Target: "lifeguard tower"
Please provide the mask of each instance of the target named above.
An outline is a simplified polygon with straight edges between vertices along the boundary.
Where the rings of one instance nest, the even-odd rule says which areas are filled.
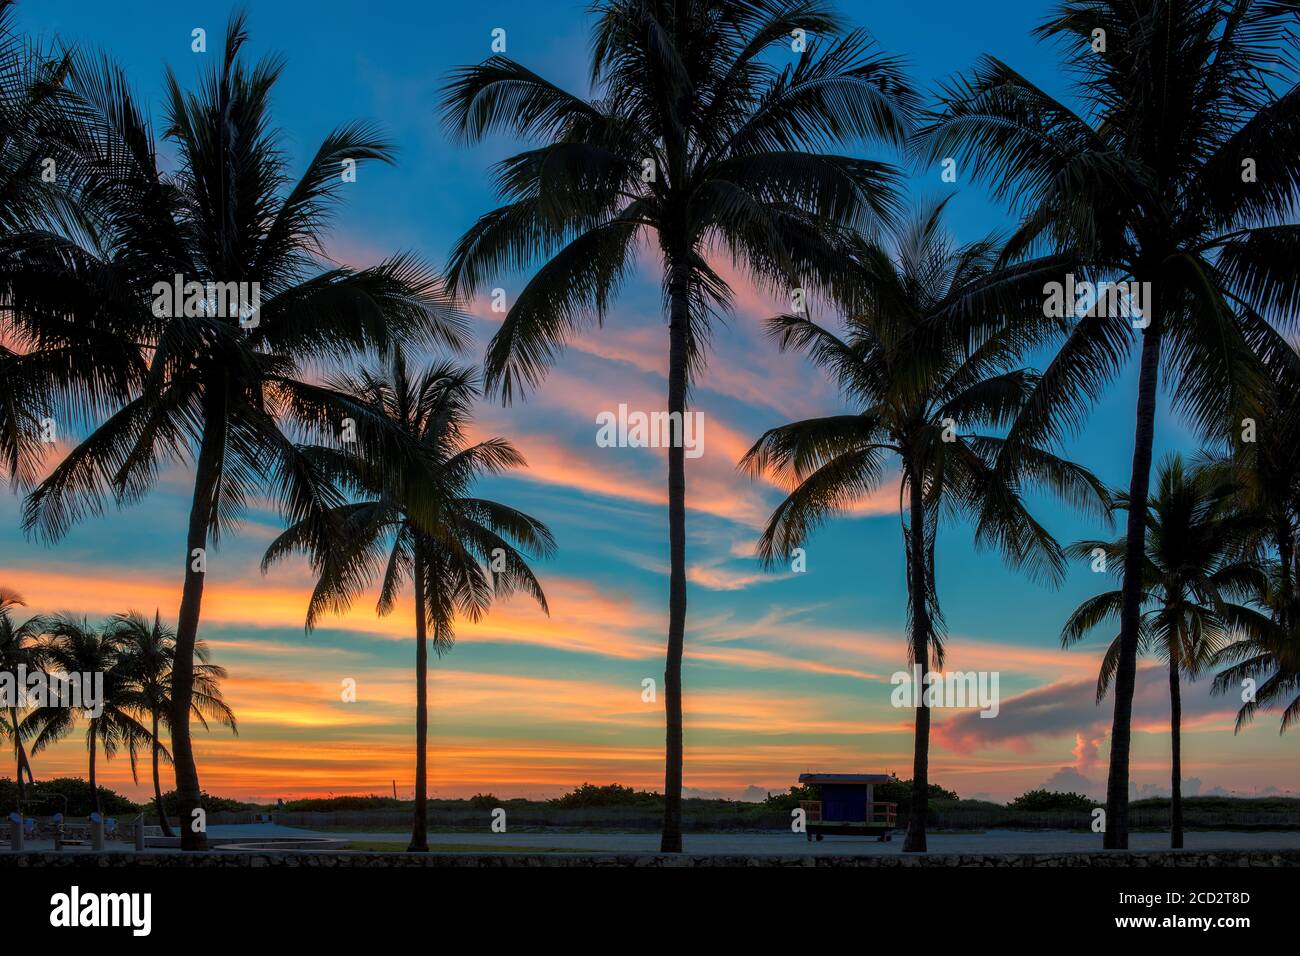
[[[819,841],[827,834],[875,836],[878,841],[891,841],[896,824],[896,803],[874,802],[874,785],[890,782],[892,778],[887,774],[803,773],[797,780],[802,785],[819,786],[821,800],[800,801],[800,806],[805,812],[806,835],[809,842],[815,837]]]

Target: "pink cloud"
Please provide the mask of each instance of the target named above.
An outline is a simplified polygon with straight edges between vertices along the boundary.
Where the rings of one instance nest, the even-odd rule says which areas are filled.
[[[947,714],[935,724],[933,732],[935,743],[953,752],[967,754],[987,749],[1005,749],[1020,753],[1033,753],[1047,739],[1074,738],[1074,755],[1080,770],[1096,764],[1101,741],[1110,731],[1114,704],[1109,697],[1098,704],[1095,699],[1095,678],[1061,680],[1002,701],[997,717],[983,718],[975,711],[965,710]],[[1169,729],[1168,683],[1165,669],[1156,665],[1139,666],[1133,704],[1133,730],[1138,733],[1167,733]],[[1183,730],[1201,729],[1231,730],[1237,707],[1234,700],[1210,696],[1208,685],[1204,682],[1183,685]]]

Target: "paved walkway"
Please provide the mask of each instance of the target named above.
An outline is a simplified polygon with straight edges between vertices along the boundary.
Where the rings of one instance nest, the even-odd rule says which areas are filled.
[[[527,850],[640,853],[657,853],[660,836],[644,832],[511,832],[496,834],[486,831],[429,832],[428,842],[443,852],[455,852],[454,847],[465,846],[467,852],[482,853],[498,843],[504,852]],[[740,855],[803,854],[813,850],[820,855],[877,855],[902,853],[902,833],[897,833],[891,843],[881,843],[869,838],[827,836],[823,841],[810,843],[802,836],[782,831],[729,833],[689,833],[684,835],[684,848],[688,853]],[[938,854],[1085,852],[1102,849],[1099,835],[1066,831],[1026,831],[992,830],[979,833],[931,833],[928,842],[929,851]],[[212,825],[209,836],[224,840],[237,839],[251,843],[271,839],[319,837],[345,841],[406,843],[408,832],[328,832],[271,824]],[[1192,832],[1185,834],[1185,847],[1190,850],[1226,849],[1300,849],[1300,832]],[[1168,847],[1167,833],[1135,833],[1130,836],[1131,850],[1162,850]],[[53,850],[52,841],[28,840],[27,850]],[[134,852],[134,844],[110,841],[105,849]],[[90,852],[88,847],[66,847],[64,853]],[[151,849],[147,852],[178,852],[174,850]]]
[[[819,854],[901,854],[903,834],[897,833],[891,843],[879,843],[872,839],[827,835],[823,841],[810,843],[801,835],[782,832],[684,834],[684,850],[702,854],[801,854],[814,850]],[[493,843],[500,843],[509,852],[518,848],[648,853],[659,851],[658,833],[523,832],[491,833],[485,832],[429,832],[429,845],[449,846],[466,845],[481,853]],[[1063,831],[1027,831],[993,830],[980,833],[930,833],[927,847],[934,853],[995,853],[1093,851],[1101,850],[1101,835]],[[1185,849],[1300,849],[1300,832],[1214,832],[1186,832]],[[300,833],[369,842],[406,842],[408,833],[360,833],[296,831]],[[1159,850],[1168,848],[1168,833],[1139,833],[1130,835],[1131,849]]]
[[[273,824],[242,824],[238,825],[213,825],[208,828],[209,837],[224,841],[237,839],[252,842],[265,839],[301,838],[306,836],[335,837],[331,834],[315,833],[304,829]],[[26,838],[24,845],[27,851],[54,851],[54,841],[50,838],[37,839]],[[134,836],[124,840],[106,839],[104,848],[109,851],[135,851]],[[75,853],[92,851],[87,845],[65,845],[63,852]],[[0,830],[0,853],[9,850],[7,830]],[[151,848],[149,852],[169,852],[160,848]],[[402,838],[394,835],[393,840]]]

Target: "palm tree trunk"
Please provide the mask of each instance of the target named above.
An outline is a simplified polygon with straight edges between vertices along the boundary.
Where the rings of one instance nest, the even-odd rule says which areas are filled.
[[[30,766],[19,733],[19,717],[17,707],[10,707],[10,718],[14,739],[16,766],[16,774],[18,809],[21,814],[22,803],[25,799],[25,786],[23,778],[23,772],[25,767],[30,779],[31,775]]]
[[[100,797],[97,785],[96,767],[97,747],[97,729],[93,724],[90,731],[89,752],[89,764],[88,771],[94,811],[102,814]]]
[[[685,427],[689,323],[689,275],[683,266],[672,263],[673,274],[670,285],[670,341],[668,407],[670,419],[679,421],[681,428],[668,449],[668,498],[670,545],[670,618],[664,680],[666,723],[664,818],[660,852],[677,853],[682,852],[681,807],[684,756],[683,735],[682,666],[686,612],[684,431]]]
[[[1280,558],[1279,565],[1281,576],[1281,594],[1280,609],[1275,610],[1274,616],[1285,628],[1289,628],[1292,607],[1293,583],[1292,569],[1294,553],[1294,541],[1289,523],[1284,520],[1278,523],[1277,544]]]
[[[1169,679],[1171,706],[1171,745],[1172,755],[1171,786],[1171,848],[1178,849],[1183,847],[1183,820],[1181,786],[1181,742],[1180,738],[1181,708],[1179,673],[1179,667],[1176,659],[1171,656],[1169,671]]]
[[[920,664],[923,681],[913,689],[916,694],[914,761],[911,802],[908,817],[908,825],[903,848],[904,852],[923,852],[927,851],[926,822],[928,811],[928,749],[930,726],[930,710],[924,699],[924,678],[929,666],[929,638],[931,625],[926,597],[928,593],[926,566],[924,490],[922,479],[914,469],[909,469],[910,498],[908,571],[909,579],[909,600],[913,632],[914,664]]]
[[[190,734],[190,712],[193,692],[194,650],[200,617],[205,571],[195,569],[193,557],[197,549],[206,556],[208,533],[224,451],[226,427],[226,404],[223,383],[209,386],[210,392],[205,398],[205,429],[196,469],[195,484],[189,521],[185,559],[185,577],[177,624],[172,680],[171,734],[182,850],[203,850],[207,848],[206,828],[196,830],[196,810],[200,808],[201,792]]]
[[[1294,547],[1292,548],[1293,560],[1291,569],[1290,580],[1291,594],[1294,595],[1295,585],[1298,576],[1300,576],[1300,554]]]
[[[1115,677],[1115,703],[1112,730],[1104,840],[1106,849],[1125,849],[1128,845],[1128,803],[1132,702],[1134,693],[1141,598],[1141,578],[1145,549],[1147,503],[1153,447],[1160,346],[1158,318],[1152,305],[1151,326],[1144,330],[1140,362],[1134,448],[1127,519],[1127,540],[1121,602],[1120,652]]]
[[[424,586],[424,564],[420,546],[418,541],[414,548],[413,584],[415,597],[416,633],[417,640],[416,657],[417,687],[415,796],[414,803],[412,833],[408,852],[427,852],[427,672],[428,668],[425,595]]]
[[[174,835],[166,818],[160,782],[159,761],[160,746],[158,741],[159,721],[158,711],[154,708],[151,712],[152,718],[152,773],[155,796],[155,804],[164,837],[170,837]]]

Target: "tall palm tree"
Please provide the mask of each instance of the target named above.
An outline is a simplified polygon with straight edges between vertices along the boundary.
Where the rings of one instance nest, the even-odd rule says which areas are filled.
[[[15,624],[12,618],[13,609],[24,604],[22,598],[15,593],[0,587],[0,671],[18,675],[23,667],[27,673],[39,672],[44,662],[42,649],[34,643],[29,628]],[[7,736],[12,741],[16,772],[17,794],[20,812],[25,796],[24,773],[27,783],[34,783],[29,757],[23,741],[22,722],[24,707],[20,695],[8,701],[4,713],[0,715],[0,734]],[[20,694],[23,688],[17,687]]]
[[[85,189],[102,215],[95,243],[65,242],[28,255],[10,282],[67,287],[75,321],[95,328],[101,321],[130,341],[147,368],[131,399],[95,428],[27,498],[24,527],[44,540],[58,540],[75,521],[113,501],[120,506],[142,499],[165,464],[194,462],[193,493],[184,552],[184,581],[177,621],[170,727],[184,850],[206,846],[197,812],[201,791],[189,732],[195,689],[195,651],[209,546],[234,525],[251,495],[270,495],[293,523],[326,511],[342,501],[298,453],[294,439],[302,434],[335,433],[349,420],[362,421],[369,411],[342,395],[304,380],[304,370],[409,339],[458,346],[465,317],[449,305],[438,278],[414,258],[399,256],[366,270],[319,267],[323,230],[341,193],[349,163],[392,159],[390,146],[366,124],[348,124],[327,135],[297,181],[290,179],[279,133],[272,127],[268,100],[284,66],[277,57],[249,66],[239,56],[246,39],[242,13],[229,23],[223,53],[192,94],[167,73],[166,136],[175,150],[175,172],[162,171],[151,132],[116,67],[82,56],[76,59],[69,85],[84,109],[90,177]],[[365,430],[365,453],[386,460],[401,459],[403,438],[380,423]],[[207,283],[244,283],[238,296],[203,301]],[[200,284],[182,306],[165,292],[176,278]]]
[[[1147,501],[1146,540],[1141,593],[1143,607],[1138,649],[1153,652],[1167,662],[1171,712],[1171,848],[1183,847],[1181,776],[1181,681],[1196,681],[1235,636],[1252,635],[1261,637],[1273,631],[1268,617],[1246,602],[1261,599],[1267,585],[1264,571],[1250,556],[1251,521],[1235,508],[1233,487],[1218,481],[1215,471],[1196,473],[1186,467],[1181,456],[1172,455],[1159,464],[1154,495]],[[1062,629],[1062,646],[1070,647],[1107,622],[1118,621],[1123,604],[1123,590],[1118,588],[1086,599],[1071,615]],[[1112,541],[1084,540],[1066,549],[1071,556],[1089,561],[1101,553],[1111,574],[1122,580],[1127,541],[1122,537]],[[1116,676],[1121,653],[1120,636],[1116,635],[1104,655],[1096,690],[1099,703]],[[1127,510],[1129,497],[1117,493],[1114,507]]]
[[[1211,440],[1218,440],[1245,415],[1255,414],[1263,363],[1294,362],[1294,355],[1269,321],[1292,322],[1300,301],[1300,228],[1293,221],[1300,190],[1300,87],[1296,83],[1297,4],[1270,0],[1065,0],[1036,31],[1038,38],[1058,42],[1077,81],[1077,112],[996,58],[985,56],[971,74],[944,87],[936,114],[920,133],[926,160],[952,157],[968,175],[992,181],[1000,198],[1015,197],[1025,217],[1008,245],[1012,254],[1048,246],[1080,262],[1080,280],[1133,282],[1146,291],[1137,314],[1073,315],[1058,318],[1062,341],[1014,433],[1037,442],[1077,425],[1140,340],[1124,581],[1107,795],[1106,848],[1127,847],[1130,727],[1139,634],[1146,503],[1150,476],[1159,378],[1163,368],[1175,400]]]
[[[23,722],[23,733],[32,739],[31,752],[34,756],[74,731],[79,713],[86,717],[86,743],[88,754],[88,777],[96,812],[103,811],[97,784],[98,755],[101,749],[105,760],[110,760],[124,747],[128,754],[133,780],[138,780],[138,753],[140,746],[154,745],[154,736],[137,718],[138,699],[123,668],[124,641],[112,624],[97,629],[85,619],[62,614],[35,618],[25,626],[37,636],[45,656],[47,673],[57,676],[103,674],[103,691],[98,714],[52,703],[34,708]]]
[[[47,184],[41,177],[41,158],[39,139],[33,135],[61,82],[62,64],[54,65],[44,60],[16,30],[14,24],[15,0],[0,0],[0,235],[28,227],[32,220],[39,217],[38,209]]]
[[[170,756],[162,745],[159,736],[160,725],[164,726],[170,721],[172,673],[175,656],[175,631],[162,624],[160,614],[157,610],[152,625],[140,614],[131,612],[114,616],[110,625],[122,643],[119,655],[119,668],[138,702],[138,709],[150,718],[152,775],[156,810],[165,836],[173,836],[164,808],[159,771],[160,759],[170,760]],[[228,675],[224,668],[211,662],[206,642],[196,640],[191,716],[206,728],[210,719],[230,728],[233,734],[238,734],[236,717],[223,698],[219,683]]]
[[[973,343],[948,321],[966,298],[981,296],[998,252],[992,240],[956,247],[942,229],[943,202],[922,207],[893,238],[892,246],[860,240],[854,261],[863,293],[846,315],[843,335],[796,314],[771,318],[767,329],[783,349],[796,347],[831,374],[856,412],[786,424],[765,432],[740,463],[754,477],[768,472],[790,490],[773,514],[759,542],[758,555],[767,566],[786,559],[830,516],[843,512],[889,479],[891,458],[901,469],[900,508],[908,589],[909,663],[925,669],[942,667],[944,627],[935,577],[934,547],[942,518],[970,517],[978,544],[998,546],[1007,560],[1039,576],[1059,580],[1065,563],[1056,541],[1027,511],[1021,498],[1027,486],[1041,484],[1080,505],[1103,511],[1105,490],[1087,470],[1034,446],[1017,446],[981,430],[1008,426],[1038,383],[1036,375],[1018,366],[1016,336],[1008,329]],[[912,799],[904,851],[926,851],[930,711],[918,686]]]
[[[89,322],[70,323],[67,316],[68,290],[29,267],[28,261],[88,227],[78,187],[84,180],[77,134],[79,112],[64,87],[72,59],[67,52],[47,52],[15,31],[13,1],[0,0],[0,480],[29,488],[40,475],[41,466],[60,435],[52,423],[105,412],[122,399],[143,365],[127,344]]]
[[[519,391],[538,384],[569,338],[605,315],[644,238],[658,247],[669,333],[667,409],[681,423],[693,377],[702,372],[712,321],[731,306],[732,291],[710,262],[722,253],[784,297],[833,289],[840,260],[839,240],[850,227],[874,228],[894,213],[897,170],[885,163],[822,152],[852,140],[902,141],[916,100],[895,59],[881,54],[864,31],[848,31],[825,0],[597,0],[590,72],[593,98],[572,95],[503,55],[456,71],[444,94],[444,117],[452,133],[471,143],[500,130],[541,143],[498,164],[495,175],[506,204],[482,216],[456,244],[449,267],[449,281],[458,292],[474,293],[499,272],[542,263],[513,301],[486,354],[486,385],[508,402]],[[666,721],[665,800],[662,852],[680,852],[683,743],[681,667],[686,624],[685,461],[681,426],[668,452],[669,620],[664,680]]]
[[[29,229],[34,225],[58,221],[62,214],[72,213],[69,164],[75,164],[76,156],[68,150],[71,142],[65,125],[70,104],[64,86],[72,58],[66,51],[48,50],[17,31],[15,23],[16,0],[0,0],[0,235],[8,236]]]
[[[334,379],[331,385],[367,411],[369,419],[385,419],[422,451],[414,462],[357,453],[356,449],[316,446],[303,449],[303,455],[355,498],[320,518],[309,518],[288,528],[267,548],[262,569],[291,553],[306,552],[318,578],[308,606],[306,625],[310,632],[324,611],[343,612],[382,575],[377,612],[383,616],[393,609],[402,586],[409,581],[413,591],[416,637],[416,758],[414,819],[409,851],[427,851],[427,701],[428,633],[439,657],[453,647],[457,617],[475,621],[485,614],[494,598],[522,590],[549,613],[546,598],[524,551],[548,557],[555,546],[549,529],[537,519],[498,502],[471,494],[478,479],[526,464],[506,439],[494,438],[471,444],[465,440],[473,402],[479,393],[473,372],[443,362],[414,375],[399,349],[388,366]]]

